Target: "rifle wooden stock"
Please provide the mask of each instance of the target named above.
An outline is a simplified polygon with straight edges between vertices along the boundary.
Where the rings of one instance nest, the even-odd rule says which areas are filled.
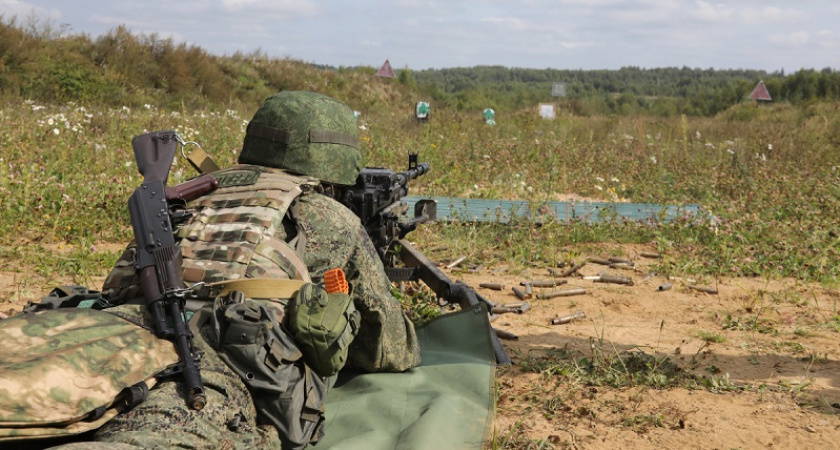
[[[170,201],[177,200],[187,202],[215,189],[218,187],[218,180],[208,174],[206,174],[177,185],[165,187],[165,193],[166,199]]]

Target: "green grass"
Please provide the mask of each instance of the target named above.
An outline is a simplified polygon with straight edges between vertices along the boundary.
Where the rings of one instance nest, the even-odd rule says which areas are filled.
[[[760,109],[750,121],[730,120],[728,113],[712,119],[667,119],[561,116],[555,121],[539,120],[531,112],[507,116],[494,128],[444,109],[429,124],[419,124],[394,111],[363,117],[362,147],[366,163],[403,170],[408,151],[420,151],[420,160],[431,163],[432,171],[411,184],[411,194],[463,196],[547,201],[565,194],[610,200],[670,204],[698,204],[716,220],[703,216],[655,226],[619,221],[588,225],[578,221],[545,223],[539,227],[521,219],[509,226],[492,224],[426,225],[411,236],[422,246],[448,246],[452,252],[487,259],[494,255],[514,264],[538,260],[565,260],[590,243],[642,243],[652,245],[664,255],[655,270],[664,275],[791,277],[837,287],[840,272],[840,152],[835,151],[840,120],[832,113],[834,105],[816,104],[802,109],[780,104]],[[133,136],[152,129],[177,129],[186,139],[197,141],[223,166],[234,163],[250,112],[220,111],[166,111],[153,105],[137,109],[87,108],[73,104],[53,106],[27,102],[0,107],[2,155],[0,159],[0,244],[5,248],[36,243],[84,246],[98,242],[126,242],[131,235],[125,200],[140,182],[129,143]],[[180,159],[173,168],[170,184],[188,179],[194,172]]]
[[[726,342],[726,338],[721,334],[713,333],[705,331],[698,331],[696,336],[705,342],[710,343],[722,343]]]

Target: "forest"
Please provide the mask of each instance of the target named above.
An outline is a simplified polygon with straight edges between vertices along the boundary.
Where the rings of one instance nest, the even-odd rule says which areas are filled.
[[[488,107],[501,111],[531,110],[539,102],[556,102],[573,114],[584,116],[599,115],[712,116],[745,100],[758,82],[763,80],[775,102],[801,104],[840,100],[840,72],[831,68],[800,70],[792,74],[751,70],[677,67],[655,68],[625,67],[618,70],[569,70],[513,68],[490,66],[413,70],[407,67],[397,71],[396,79],[375,78],[375,67],[334,67],[269,56],[260,51],[218,56],[196,46],[188,45],[155,35],[134,34],[122,25],[98,37],[71,32],[47,23],[18,24],[15,19],[0,19],[0,101],[11,102],[30,100],[48,103],[72,102],[110,106],[139,106],[152,103],[168,108],[206,108],[251,109],[271,93],[288,89],[309,89],[336,96],[361,109],[381,108],[394,103],[409,105],[418,100],[432,100],[437,108],[451,108],[462,111],[481,110]],[[554,82],[566,83],[566,96],[553,98],[550,91]]]
[[[568,70],[508,68],[497,66],[468,67],[418,71],[412,74],[421,91],[435,99],[452,103],[460,108],[475,108],[481,105],[494,105],[499,108],[520,108],[540,102],[560,101],[567,103],[574,113],[583,115],[602,114],[647,114],[661,116],[687,115],[694,116],[711,116],[745,100],[759,81],[763,80],[774,101],[799,104],[822,100],[840,100],[840,74],[829,67],[821,70],[803,69],[787,76],[782,72],[769,72],[753,70],[722,70],[681,67],[654,68],[624,67],[618,70]],[[554,82],[566,83],[566,97],[558,99],[551,98],[551,87]]]

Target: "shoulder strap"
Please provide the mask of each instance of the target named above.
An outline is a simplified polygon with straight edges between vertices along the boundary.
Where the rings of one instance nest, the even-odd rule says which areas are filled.
[[[232,291],[242,291],[245,297],[257,299],[282,298],[289,299],[307,282],[302,280],[275,279],[273,278],[246,278],[244,279],[222,281],[208,284],[212,297],[229,294]]]
[[[191,165],[201,174],[213,173],[221,169],[215,162],[202,148],[197,145],[195,145],[193,149],[186,156],[186,158]]]

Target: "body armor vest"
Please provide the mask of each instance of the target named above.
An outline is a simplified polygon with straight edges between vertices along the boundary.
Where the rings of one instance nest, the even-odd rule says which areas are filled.
[[[319,182],[311,177],[293,175],[284,170],[250,165],[239,165],[213,173],[219,182],[219,189],[186,204],[193,216],[175,232],[183,253],[183,278],[186,283],[211,282],[249,278],[295,279],[309,281],[309,275],[300,253],[292,246],[301,251],[306,241],[300,231],[291,243],[287,243],[283,221],[298,196],[317,187]]]

